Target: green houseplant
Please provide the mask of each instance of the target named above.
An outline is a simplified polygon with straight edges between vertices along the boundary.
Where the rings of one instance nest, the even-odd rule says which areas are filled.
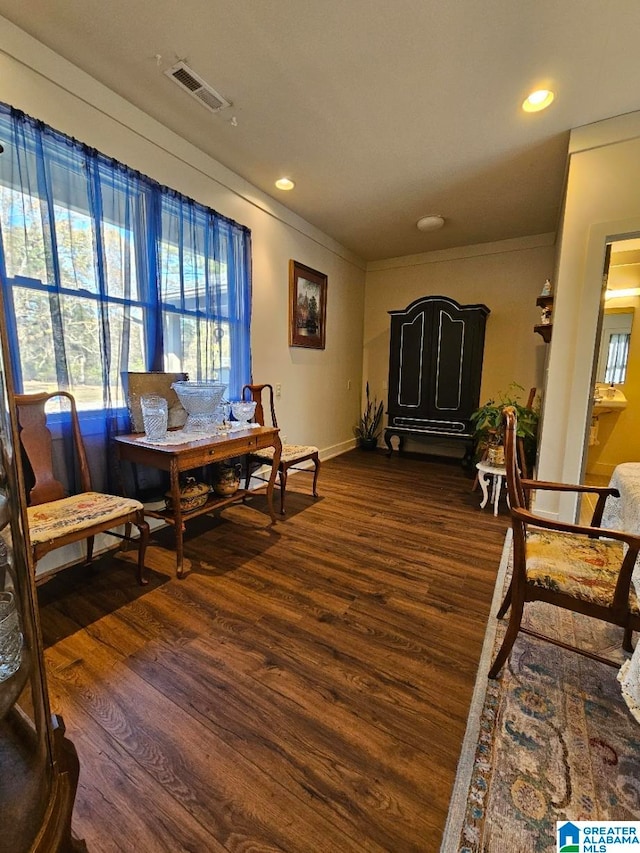
[[[476,460],[482,459],[487,456],[498,464],[502,464],[504,458],[499,449],[503,448],[504,438],[503,409],[507,406],[514,406],[517,417],[517,436],[521,441],[521,445],[528,468],[532,468],[536,458],[539,417],[539,401],[532,399],[532,393],[526,403],[522,403],[520,396],[525,389],[513,381],[505,392],[500,392],[496,398],[490,399],[472,414],[470,419],[474,430],[474,441]]]
[[[358,440],[359,446],[365,449],[375,449],[379,435],[381,431],[383,411],[383,401],[378,401],[375,396],[372,402],[370,395],[369,384],[367,381],[366,386],[366,407],[357,424],[354,428],[354,434]]]

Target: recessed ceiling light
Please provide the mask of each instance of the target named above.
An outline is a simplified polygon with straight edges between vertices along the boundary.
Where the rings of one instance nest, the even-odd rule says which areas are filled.
[[[439,215],[426,215],[418,220],[416,224],[418,230],[425,232],[435,231],[443,227],[445,220],[443,216]]]
[[[286,177],[282,177],[275,182],[276,187],[281,190],[287,191],[291,190],[295,187],[295,183],[290,179]]]
[[[533,92],[526,98],[522,105],[522,109],[527,112],[534,112],[542,110],[548,107],[553,101],[555,97],[553,91],[542,89]]]

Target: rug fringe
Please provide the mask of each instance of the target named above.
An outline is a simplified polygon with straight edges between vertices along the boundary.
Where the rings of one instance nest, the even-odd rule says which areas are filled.
[[[473,771],[477,741],[479,736],[481,715],[484,704],[487,687],[487,682],[498,624],[496,616],[504,595],[504,580],[508,568],[512,537],[512,531],[509,527],[506,534],[486,631],[473,694],[470,706],[465,734],[462,745],[447,818],[440,853],[457,853],[460,845],[460,838],[467,808],[468,794]]]

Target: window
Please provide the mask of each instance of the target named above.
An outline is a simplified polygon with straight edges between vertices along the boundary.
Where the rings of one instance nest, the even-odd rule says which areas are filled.
[[[623,384],[625,380],[628,360],[630,337],[630,333],[619,333],[610,335],[609,340],[607,363],[604,378],[604,382],[610,384]]]
[[[596,381],[608,384],[624,384],[626,376],[633,319],[633,309],[604,311],[597,368]]]
[[[27,392],[60,388],[72,391],[80,409],[108,411],[123,407],[121,372],[152,370],[186,371],[194,379],[215,378],[227,384],[229,397],[239,396],[242,385],[250,380],[250,232],[246,228],[13,109],[0,104],[0,139],[5,149],[0,159],[0,268],[3,272],[6,320],[12,351],[16,390]]]

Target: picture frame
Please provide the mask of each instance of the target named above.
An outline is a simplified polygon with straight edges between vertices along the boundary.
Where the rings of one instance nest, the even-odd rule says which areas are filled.
[[[289,346],[321,349],[325,349],[326,331],[326,307],[328,279],[326,275],[294,260],[290,260],[289,269]]]

